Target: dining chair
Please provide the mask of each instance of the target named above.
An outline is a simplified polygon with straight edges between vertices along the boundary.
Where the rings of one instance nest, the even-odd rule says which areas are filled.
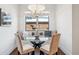
[[[58,46],[60,35],[61,34],[55,33],[52,35],[51,42],[41,47],[40,50],[46,54],[49,55],[57,54],[58,48]]]
[[[18,51],[21,55],[28,54],[30,54],[33,50],[34,52],[34,47],[33,49],[32,45],[28,44],[23,44],[23,42],[21,34],[18,32],[16,35],[16,40]]]

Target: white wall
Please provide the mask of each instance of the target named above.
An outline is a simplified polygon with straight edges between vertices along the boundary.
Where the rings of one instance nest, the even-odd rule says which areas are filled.
[[[73,38],[72,47],[72,52],[73,50],[72,54],[78,54],[79,56],[79,4],[74,5],[76,4],[72,5],[72,13],[73,11],[72,16],[72,24],[73,28],[72,26],[73,31],[72,40]]]
[[[19,5],[19,19],[18,23],[19,21],[18,26],[19,24],[18,28],[23,31],[25,31],[25,18],[24,20],[25,13],[24,12],[28,10],[28,5],[26,4],[22,5]],[[55,9],[55,5],[53,4],[54,5],[50,4],[52,5],[48,4],[50,5],[45,5],[46,9],[45,10],[50,12],[50,13],[49,17],[50,15],[49,20],[49,29],[53,31],[56,30],[56,25],[54,17],[56,16],[54,16],[55,12],[54,13]]]
[[[65,54],[72,54],[72,5],[66,4],[68,5],[65,4],[61,4],[63,5],[57,5],[56,12],[56,19],[57,29],[60,34],[61,32],[61,35],[59,47],[63,50]]]
[[[14,33],[16,33],[17,29],[17,6],[15,5],[4,4],[6,5],[2,4],[0,4],[0,8],[2,8],[2,10],[11,14],[12,18],[12,25],[8,27],[7,25],[7,27],[3,26],[0,26],[0,54],[10,54],[16,46],[15,43],[15,38]]]
[[[56,24],[57,26],[58,33],[59,31],[61,34],[60,45],[59,45],[62,50],[67,54],[72,54],[72,5],[45,5],[46,6],[46,10],[50,11],[51,15],[50,13],[50,20],[49,18],[50,22],[49,26],[50,30],[54,31],[55,29],[56,31]],[[24,16],[25,14],[24,13],[27,9],[27,5],[19,5],[19,10],[17,7],[16,5],[0,5],[0,8],[4,9],[2,10],[5,11],[9,12],[12,16],[12,22],[13,20],[12,25],[13,26],[7,27],[0,26],[0,54],[7,54],[11,53],[14,48],[16,47],[14,33],[16,33],[17,29],[17,22],[18,24],[18,29],[23,30],[25,30],[25,23]],[[17,18],[18,16],[19,18],[19,19]],[[57,6],[57,8],[55,7]],[[17,12],[17,8],[18,10]],[[56,15],[55,13],[56,11]],[[17,20],[18,19],[18,23]]]

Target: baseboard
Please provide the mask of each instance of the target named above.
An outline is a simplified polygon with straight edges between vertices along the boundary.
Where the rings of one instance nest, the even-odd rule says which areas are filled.
[[[13,55],[14,52],[17,51],[17,47],[15,47],[11,53],[8,55]]]
[[[66,48],[62,45],[59,47],[66,55],[72,55],[72,53]]]

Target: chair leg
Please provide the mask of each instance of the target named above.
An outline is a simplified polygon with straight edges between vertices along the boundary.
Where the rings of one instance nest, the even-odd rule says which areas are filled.
[[[18,50],[18,55],[21,55],[19,51]]]
[[[56,54],[57,55],[58,55],[57,51]]]
[[[34,55],[34,53],[36,52],[32,51],[32,55]]]
[[[33,52],[29,52],[29,55],[33,54],[31,53]]]
[[[40,51],[40,55],[44,55],[44,52]]]

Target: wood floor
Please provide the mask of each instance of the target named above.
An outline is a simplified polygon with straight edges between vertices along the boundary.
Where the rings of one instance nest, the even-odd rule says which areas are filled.
[[[17,48],[15,49],[14,50],[10,55],[18,55],[18,51]],[[62,49],[58,49],[57,55],[64,55],[66,54],[62,51],[60,50]],[[32,53],[32,55],[33,55],[33,54]]]

